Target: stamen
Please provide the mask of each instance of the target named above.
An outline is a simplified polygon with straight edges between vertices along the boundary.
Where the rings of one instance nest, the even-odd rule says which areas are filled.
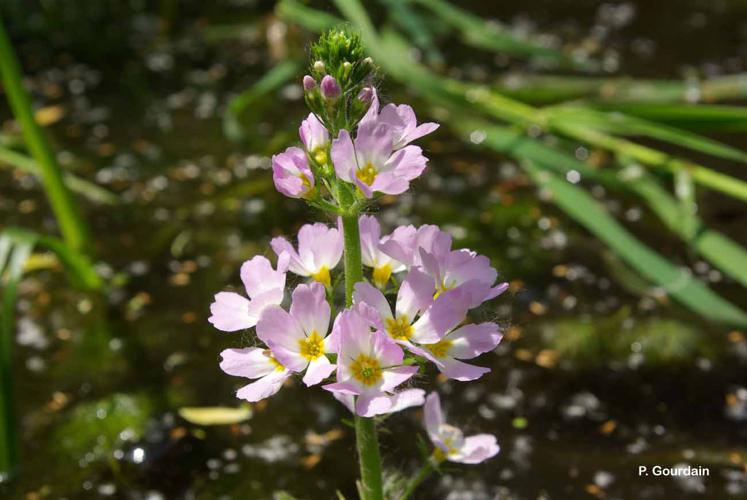
[[[406,315],[402,315],[396,319],[386,319],[385,324],[387,333],[395,340],[409,340],[413,332],[413,328],[410,323]]]
[[[380,267],[375,267],[373,271],[372,276],[373,280],[377,287],[382,288],[386,285],[390,278],[392,273],[392,266],[388,263]]]
[[[447,355],[450,348],[453,343],[453,341],[449,339],[443,339],[437,343],[425,346],[435,357],[439,358],[443,358]]]
[[[309,336],[298,341],[299,342],[300,352],[301,356],[310,361],[317,359],[324,354],[324,340],[315,329],[313,330]]]
[[[350,365],[350,369],[354,378],[366,386],[373,386],[382,379],[382,370],[378,360],[361,353]]]
[[[322,266],[317,272],[312,274],[311,277],[316,281],[325,285],[328,289],[331,285],[331,279],[329,270],[326,266]]]
[[[369,162],[363,168],[359,169],[356,173],[356,177],[366,184],[370,186],[374,181],[377,174],[377,171],[373,164]]]

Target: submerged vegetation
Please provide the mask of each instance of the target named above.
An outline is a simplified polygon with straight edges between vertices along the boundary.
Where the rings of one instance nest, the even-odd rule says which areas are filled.
[[[499,436],[502,452],[487,465],[423,471],[408,483],[427,448],[400,438],[421,431],[418,411],[385,421],[391,431],[379,434],[389,490],[419,486],[429,498],[460,490],[479,498],[550,495],[675,498],[683,495],[738,496],[747,492],[743,423],[747,416],[747,336],[746,176],[747,74],[735,57],[746,40],[735,27],[745,8],[684,1],[674,19],[669,7],[642,2],[581,6],[571,22],[559,7],[434,0],[309,2],[281,0],[270,6],[234,1],[137,3],[52,1],[1,4],[0,59],[4,121],[0,137],[0,385],[0,468],[2,496],[37,498],[101,496],[308,498],[355,497],[354,432],[346,409],[290,380],[270,402],[231,404],[237,380],[220,375],[215,352],[253,343],[250,335],[218,336],[205,327],[212,293],[235,279],[237,266],[252,256],[266,254],[272,236],[292,233],[330,207],[319,200],[310,210],[273,192],[269,156],[297,141],[297,123],[304,115],[302,78],[309,46],[320,33],[340,25],[358,34],[380,71],[375,81],[385,102],[412,102],[420,120],[441,122],[440,130],[420,140],[430,167],[398,201],[383,195],[375,212],[385,234],[399,225],[438,223],[458,244],[487,255],[509,282],[510,300],[477,310],[474,320],[499,323],[506,337],[486,364],[494,371],[468,387],[440,378],[436,384],[450,421],[463,423],[465,433],[486,432]],[[633,463],[707,465],[713,475],[698,481],[629,479]],[[681,31],[702,33],[682,41]]]

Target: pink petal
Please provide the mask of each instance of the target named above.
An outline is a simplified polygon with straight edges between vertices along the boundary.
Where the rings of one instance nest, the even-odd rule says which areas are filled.
[[[479,324],[468,324],[457,329],[447,335],[448,339],[452,341],[449,351],[449,356],[459,359],[471,359],[483,353],[491,351],[497,346],[502,337],[497,324],[493,323],[483,323]]]
[[[276,237],[271,240],[270,245],[273,250],[279,258],[284,254],[286,255],[289,260],[288,265],[289,270],[294,273],[301,276],[307,276],[310,274],[299,255],[291,244],[284,237]]]
[[[286,379],[291,375],[288,370],[277,371],[277,370],[241,388],[237,391],[236,396],[241,399],[251,402],[256,402],[276,394],[281,388]]]
[[[408,380],[418,372],[418,366],[399,366],[397,367],[385,369],[382,374],[383,378],[383,382],[381,386],[381,391],[391,392],[396,387]]]
[[[428,307],[433,301],[433,296],[435,292],[435,288],[433,279],[424,273],[416,269],[411,269],[402,283],[397,296],[396,309],[398,316],[405,315],[412,323],[417,315]]]
[[[479,434],[471,436],[465,438],[463,446],[456,455],[448,456],[449,461],[468,464],[477,464],[498,454],[500,448],[495,437],[488,434]]]
[[[425,426],[431,440],[433,440],[438,437],[440,428],[444,423],[444,417],[441,409],[440,398],[436,392],[431,392],[426,398],[424,406],[424,418]]]
[[[330,307],[326,299],[326,293],[324,287],[318,283],[298,285],[293,292],[292,297],[292,303],[290,309],[290,314],[297,322],[304,334],[308,336],[315,332],[323,338],[326,337],[329,325],[330,315]]]
[[[310,362],[302,381],[308,386],[316,385],[329,376],[335,371],[336,365],[330,363],[326,356],[322,356]]]
[[[285,282],[286,278],[285,273],[274,270],[269,260],[263,256],[256,256],[242,264],[240,272],[241,279],[245,286],[248,296],[252,298],[263,293],[273,290],[282,290],[285,286]]]
[[[231,332],[250,328],[256,324],[257,317],[249,315],[249,307],[250,301],[241,295],[231,292],[219,292],[210,307],[211,315],[207,320],[216,328],[223,331]]]
[[[441,359],[442,364],[439,368],[440,371],[449,378],[461,381],[467,381],[476,380],[486,373],[492,371],[488,368],[469,364],[450,358]]]
[[[352,140],[348,131],[343,129],[339,133],[338,138],[333,141],[331,149],[331,156],[337,176],[341,179],[347,182],[353,182],[358,167],[354,148]]]
[[[366,282],[359,282],[355,284],[353,297],[354,303],[364,303],[373,308],[376,312],[380,320],[393,319],[390,305],[380,290]]]
[[[223,350],[220,355],[222,359],[219,365],[222,371],[233,376],[239,376],[253,379],[262,377],[273,371],[276,367],[270,361],[268,357],[264,354],[265,350],[261,348],[248,348],[238,349],[233,348]]]

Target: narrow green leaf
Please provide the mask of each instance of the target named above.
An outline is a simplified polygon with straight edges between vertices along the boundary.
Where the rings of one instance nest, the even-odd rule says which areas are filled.
[[[224,130],[227,136],[233,140],[239,141],[246,138],[244,123],[250,122],[252,116],[258,116],[259,107],[263,97],[276,90],[298,74],[302,65],[297,61],[290,59],[280,63],[269,71],[253,85],[230,101],[224,119]]]
[[[538,186],[549,191],[555,203],[566,213],[607,245],[630,266],[679,302],[702,316],[713,321],[741,327],[747,326],[747,314],[726,300],[716,294],[701,282],[694,278],[689,270],[677,267],[638,240],[613,218],[584,190],[560,178],[530,161],[527,160],[521,163]]]
[[[314,32],[321,32],[327,30],[343,23],[341,19],[328,13],[305,5],[296,0],[282,0],[276,4],[276,14],[284,20],[302,25]]]

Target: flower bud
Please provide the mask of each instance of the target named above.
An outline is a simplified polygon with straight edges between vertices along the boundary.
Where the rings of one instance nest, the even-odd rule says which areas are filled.
[[[314,62],[313,67],[314,71],[321,73],[324,73],[326,69],[325,66],[324,62],[320,60],[318,60]]]
[[[374,93],[372,88],[370,87],[363,87],[357,97],[358,99],[359,100],[365,104],[370,104],[372,100],[373,96]]]
[[[341,89],[338,83],[335,78],[330,75],[326,75],[322,80],[320,87],[322,98],[329,100],[334,100],[338,98],[341,94]]]
[[[316,83],[315,79],[311,76],[306,74],[303,78],[303,85],[304,91],[308,92],[312,90],[316,87]]]
[[[373,59],[370,57],[365,57],[362,62],[367,65],[369,66],[373,66]]]

